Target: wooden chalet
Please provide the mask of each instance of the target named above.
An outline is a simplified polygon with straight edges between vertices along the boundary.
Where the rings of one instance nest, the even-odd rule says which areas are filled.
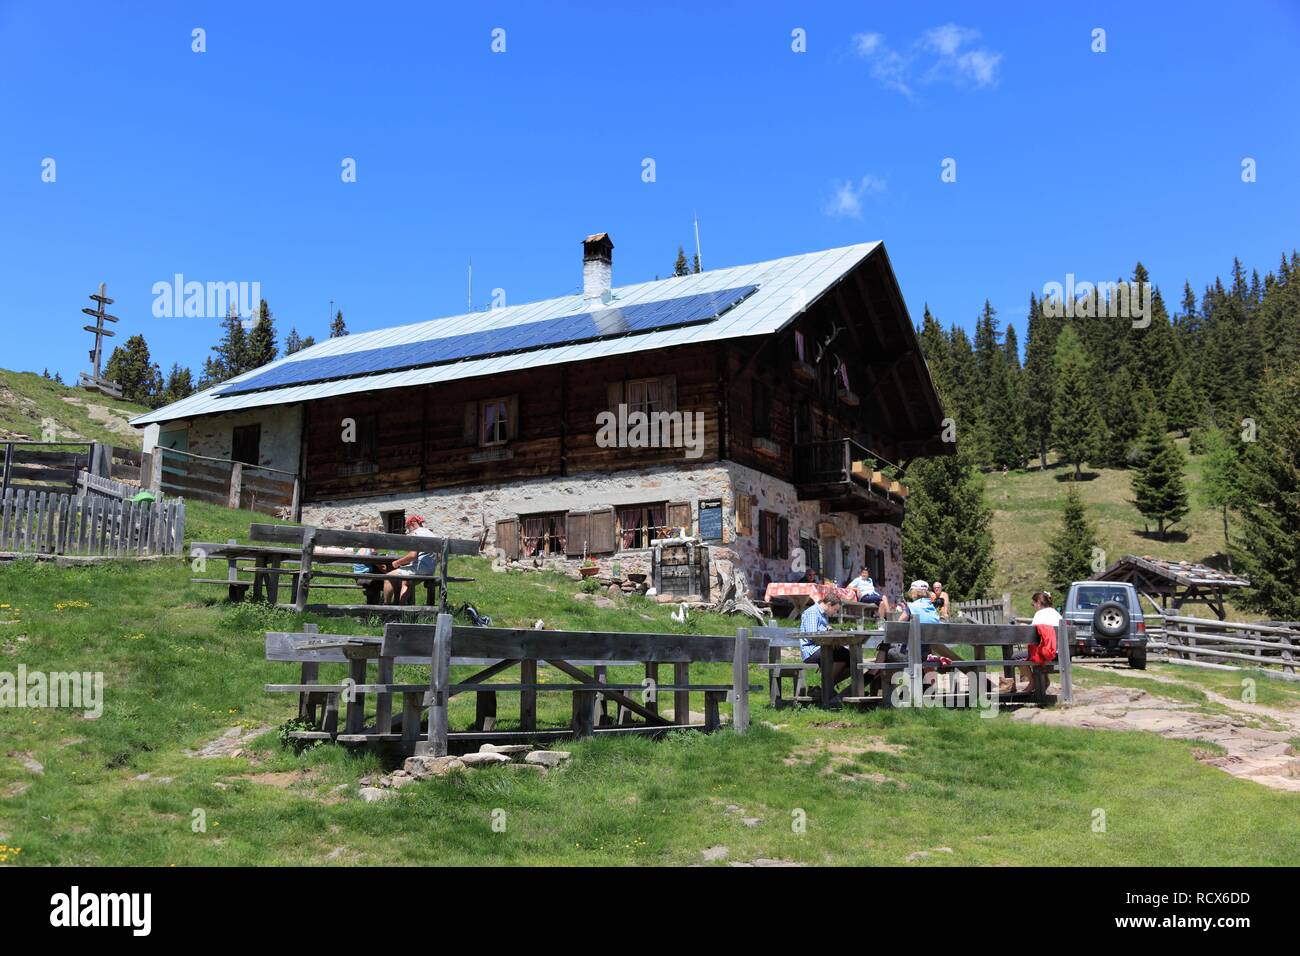
[[[653,541],[685,533],[708,543],[714,561],[746,570],[753,586],[797,578],[789,565],[794,548],[801,547],[814,570],[843,581],[865,561],[891,590],[899,590],[899,530],[905,514],[906,487],[884,470],[952,449],[941,440],[943,413],[883,244],[873,243],[618,288],[611,285],[613,243],[604,233],[584,240],[584,294],[332,339],[136,419],[147,442],[289,471],[301,478],[303,521],[344,527],[398,530],[406,514],[421,513],[436,533],[481,537],[508,559],[573,562],[588,557],[642,569]],[[665,423],[657,443],[615,424],[635,421],[634,411]]]

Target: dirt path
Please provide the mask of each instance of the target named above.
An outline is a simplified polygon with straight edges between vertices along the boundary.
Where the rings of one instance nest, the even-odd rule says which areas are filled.
[[[1231,774],[1276,789],[1300,792],[1300,754],[1290,741],[1300,735],[1300,713],[1233,700],[1198,685],[1147,672],[1125,670],[1125,676],[1145,678],[1157,683],[1191,687],[1206,694],[1207,699],[1232,711],[1228,714],[1204,714],[1195,705],[1157,697],[1139,688],[1108,686],[1076,688],[1074,705],[1048,709],[1026,708],[1015,713],[1012,719],[1043,725],[1082,727],[1092,729],[1150,731],[1172,739],[1206,741],[1222,747],[1226,753],[1220,754],[1205,750],[1195,754],[1200,761]],[[1285,730],[1270,730],[1253,726],[1262,716],[1277,722]]]

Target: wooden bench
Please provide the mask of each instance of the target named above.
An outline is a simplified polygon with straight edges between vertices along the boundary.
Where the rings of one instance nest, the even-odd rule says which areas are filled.
[[[773,626],[751,628],[751,635],[767,639],[769,648],[767,662],[750,665],[769,672],[769,705],[775,709],[799,703],[810,703],[814,701],[807,691],[807,674],[818,670],[818,665],[791,661],[782,661],[781,656],[784,649],[793,648],[798,652],[800,645],[799,631],[793,629]],[[792,681],[791,698],[783,698],[783,682],[786,678]]]
[[[1037,630],[1031,625],[993,624],[922,624],[914,618],[911,622],[886,622],[880,646],[906,647],[906,659],[902,661],[865,661],[860,666],[862,672],[880,677],[879,695],[842,698],[846,703],[873,703],[890,708],[895,703],[891,691],[899,682],[895,675],[902,673],[909,684],[908,693],[911,700],[918,701],[922,690],[922,676],[927,672],[965,673],[975,680],[989,680],[989,671],[1001,668],[1004,676],[1014,678],[1017,667],[1027,667],[1031,674],[1031,690],[996,696],[998,703],[1033,703],[1043,706],[1053,702],[1048,693],[1051,673],[1060,675],[1060,699],[1068,703],[1072,700],[1072,680],[1070,650],[1074,627],[1064,620],[1057,629],[1057,660],[1047,664],[1033,664],[1014,656],[1014,647],[1037,643]],[[975,660],[953,660],[950,665],[941,666],[926,660],[926,649],[930,644],[970,645],[975,653]],[[990,660],[984,657],[988,647],[1001,647],[1003,658]],[[959,695],[953,691],[944,695],[955,699]]]
[[[266,684],[266,691],[300,694],[299,714],[318,729],[292,732],[297,739],[334,739],[341,743],[397,746],[406,752],[446,753],[450,740],[511,739],[568,734],[583,737],[599,732],[660,732],[689,727],[689,694],[704,694],[704,731],[721,727],[720,704],[730,698],[733,702],[733,724],[739,731],[748,726],[748,663],[751,655],[764,659],[768,643],[741,630],[735,639],[672,635],[538,631],[454,626],[450,614],[440,614],[436,625],[388,623],[383,638],[320,634],[311,628],[299,634],[267,633],[267,659],[300,662],[303,677],[299,684]],[[537,726],[537,694],[553,692],[572,693],[571,726],[566,730],[540,731]],[[453,733],[448,727],[447,702],[458,693],[476,693],[476,720],[471,730]],[[497,693],[520,693],[520,731],[506,732],[495,730]],[[729,684],[690,684],[690,663],[732,662],[734,680]],[[607,678],[608,666],[642,664],[651,684],[612,683]],[[396,664],[423,664],[430,667],[430,681],[413,684],[394,683],[392,670]],[[320,663],[348,664],[349,680],[328,685],[319,682]],[[538,682],[538,667],[548,665],[575,680],[570,685]],[[658,713],[657,691],[674,694],[674,713],[671,721]],[[620,705],[619,721],[612,724],[601,718],[606,699]],[[452,682],[449,668],[454,664],[479,667],[471,676]],[[376,695],[375,722],[365,727],[365,695]],[[674,665],[673,682],[659,685],[657,667],[665,662]],[[493,683],[492,679],[513,666],[520,669],[517,683]],[[657,693],[639,702],[628,695],[646,691],[648,686]],[[375,683],[366,681],[369,662],[377,666]],[[428,730],[422,732],[421,712],[429,708]],[[394,715],[394,697],[401,695],[401,716]],[[342,730],[338,728],[340,707],[346,704]],[[642,718],[643,724],[630,724],[630,715]]]

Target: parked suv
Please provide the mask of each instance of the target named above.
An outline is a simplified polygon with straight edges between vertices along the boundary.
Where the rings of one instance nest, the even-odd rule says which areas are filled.
[[[1071,584],[1062,614],[1075,627],[1075,639],[1071,649],[1072,656],[1107,657],[1125,656],[1131,668],[1145,669],[1147,639],[1145,622],[1136,590],[1132,584],[1125,582],[1081,581]]]

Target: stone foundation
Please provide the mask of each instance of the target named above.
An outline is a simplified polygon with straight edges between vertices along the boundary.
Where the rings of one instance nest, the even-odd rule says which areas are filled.
[[[692,504],[694,531],[698,532],[698,500],[721,500],[723,516],[723,541],[709,541],[711,574],[743,568],[755,597],[761,598],[766,582],[797,580],[789,559],[763,558],[758,549],[758,511],[769,511],[788,519],[791,554],[802,536],[836,542],[837,549],[848,545],[851,565],[860,565],[867,545],[884,550],[885,579],[876,586],[892,596],[902,590],[899,529],[886,524],[860,524],[855,515],[820,513],[817,501],[799,502],[794,486],[747,467],[726,461],[531,480],[504,485],[479,485],[366,498],[304,503],[302,513],[303,523],[357,530],[384,530],[384,513],[394,511],[422,515],[435,535],[481,540],[488,551],[494,550],[496,521],[523,515],[685,500]],[[594,557],[604,577],[612,574],[616,564],[620,573],[650,573],[651,549],[634,549]],[[736,535],[735,504],[737,494],[753,494],[756,498],[749,535]],[[582,559],[556,555],[520,560],[576,574]],[[857,566],[843,568],[823,557],[824,572],[842,582],[856,574]]]

